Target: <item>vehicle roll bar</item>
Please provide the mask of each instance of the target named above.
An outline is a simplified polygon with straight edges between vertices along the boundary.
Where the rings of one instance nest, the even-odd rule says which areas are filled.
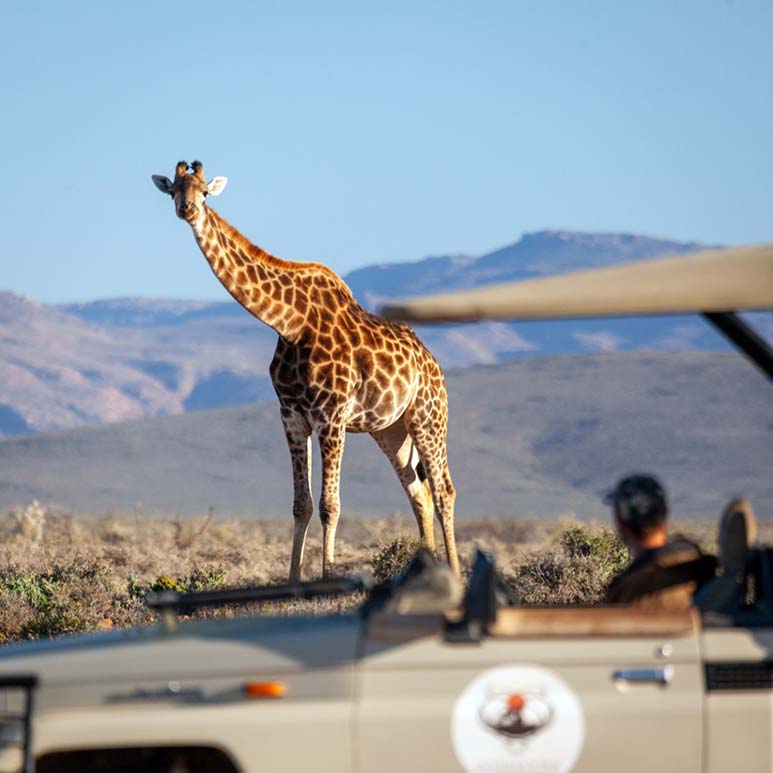
[[[338,596],[367,591],[371,584],[364,578],[335,578],[314,581],[270,586],[271,585],[185,593],[172,590],[148,593],[144,601],[148,607],[160,613],[164,622],[169,625],[176,614],[186,613],[196,608],[244,604],[259,602],[314,599],[323,596]]]
[[[0,720],[3,724],[10,723],[18,723],[20,731],[18,742],[13,736],[5,743],[21,746],[23,763],[20,769],[21,773],[35,773],[35,761],[33,749],[33,727],[32,720],[34,708],[34,694],[39,682],[37,675],[24,675],[12,675],[0,677],[0,690],[22,690],[24,694],[24,701],[21,713],[14,713],[5,709],[0,709]]]

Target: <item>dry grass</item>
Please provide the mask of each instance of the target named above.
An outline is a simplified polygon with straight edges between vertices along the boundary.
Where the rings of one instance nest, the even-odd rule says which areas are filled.
[[[154,619],[142,602],[148,590],[172,588],[184,591],[284,582],[289,568],[291,521],[220,519],[211,514],[197,518],[104,517],[90,520],[32,506],[0,519],[0,643],[21,639],[147,624]],[[543,522],[500,518],[459,523],[457,536],[462,566],[469,566],[477,547],[494,554],[503,579],[523,603],[592,603],[599,598],[608,579],[626,563],[627,553],[606,526],[573,521]],[[341,518],[337,543],[338,573],[342,574],[373,573],[380,581],[398,572],[417,545],[414,523],[405,517],[394,516],[381,519]],[[252,609],[263,613],[326,612],[350,608],[358,599],[270,605]],[[322,566],[319,526],[315,523],[309,532],[305,563],[308,580],[318,576]],[[714,524],[689,522],[682,530],[710,550],[714,547]],[[760,536],[767,541],[773,538],[773,525],[765,523]],[[234,610],[221,610],[219,614],[234,614]]]

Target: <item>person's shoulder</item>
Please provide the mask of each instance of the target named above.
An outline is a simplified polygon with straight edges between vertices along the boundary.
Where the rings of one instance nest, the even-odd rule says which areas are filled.
[[[650,561],[661,567],[672,566],[676,564],[685,563],[699,559],[704,555],[698,544],[682,535],[675,535],[662,547],[654,551]]]
[[[692,591],[713,575],[716,569],[716,559],[703,553],[698,545],[685,537],[676,536],[660,548],[647,551],[638,558],[609,584],[605,597],[605,603],[630,603],[638,600],[646,595],[656,594],[679,585],[689,585]]]
[[[611,581],[606,591],[605,598],[605,603],[628,603],[639,597],[651,587],[653,572],[657,567],[654,555],[655,551],[649,551],[635,560]]]

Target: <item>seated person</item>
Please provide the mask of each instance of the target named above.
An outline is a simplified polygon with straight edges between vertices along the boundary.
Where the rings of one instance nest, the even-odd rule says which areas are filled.
[[[616,526],[622,539],[631,552],[632,561],[626,570],[612,581],[606,592],[605,603],[630,603],[647,608],[672,611],[684,610],[692,606],[695,591],[715,574],[716,560],[711,556],[704,555],[697,545],[683,537],[668,538],[667,531],[668,506],[665,491],[657,479],[650,475],[638,474],[623,478],[604,500],[612,506]]]

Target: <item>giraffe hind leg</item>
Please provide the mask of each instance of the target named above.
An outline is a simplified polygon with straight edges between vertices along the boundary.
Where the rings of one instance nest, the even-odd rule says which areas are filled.
[[[445,425],[441,422],[426,421],[422,423],[413,422],[409,428],[428,480],[444,539],[448,563],[455,572],[459,574],[459,563],[455,540],[454,521],[454,510],[456,494],[448,466],[445,439]]]
[[[402,418],[389,428],[371,434],[392,465],[407,495],[418,525],[420,537],[430,550],[434,551],[435,545],[433,517],[434,507],[432,495],[427,477],[412,439]]]
[[[459,574],[459,562],[455,539],[454,520],[454,512],[456,495],[455,488],[452,482],[444,448],[442,457],[427,464],[429,471],[429,481],[436,507],[435,508],[442,530],[448,563],[455,572]]]

